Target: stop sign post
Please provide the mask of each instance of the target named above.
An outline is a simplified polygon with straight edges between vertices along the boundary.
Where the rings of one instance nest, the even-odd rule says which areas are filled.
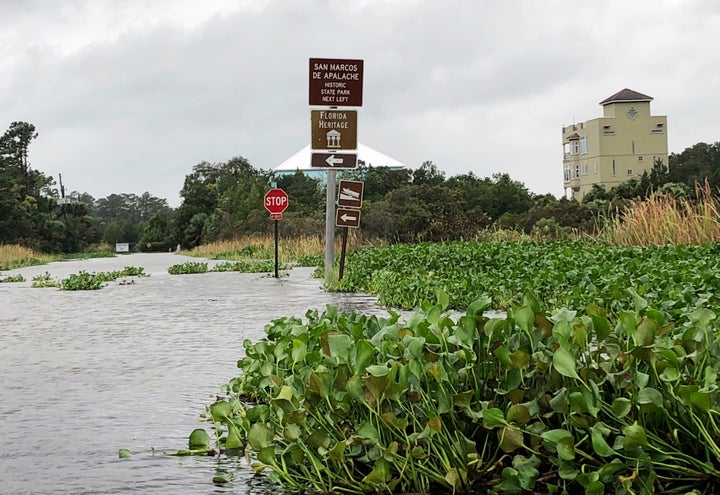
[[[287,193],[281,189],[276,188],[268,191],[264,197],[264,206],[270,213],[271,219],[275,221],[275,278],[279,278],[279,258],[278,254],[279,250],[278,240],[279,236],[278,227],[278,220],[282,219],[282,214],[288,206],[289,202]]]

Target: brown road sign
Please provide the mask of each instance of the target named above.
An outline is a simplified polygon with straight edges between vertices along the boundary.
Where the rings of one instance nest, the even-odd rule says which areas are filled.
[[[309,62],[309,105],[324,106],[353,106],[358,107],[362,106],[364,60],[341,59],[311,58]]]
[[[363,199],[364,182],[360,181],[340,180],[339,182],[338,199],[338,207],[361,208]]]
[[[351,153],[311,153],[311,168],[338,169],[353,169],[357,168],[357,154]]]
[[[353,209],[347,208],[338,208],[336,212],[336,226],[343,227],[348,227],[355,228],[359,227],[360,219],[360,210]]]
[[[311,149],[316,150],[357,150],[357,110],[311,110]]]

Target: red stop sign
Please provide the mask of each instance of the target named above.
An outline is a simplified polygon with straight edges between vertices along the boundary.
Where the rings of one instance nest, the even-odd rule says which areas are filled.
[[[285,211],[288,206],[288,195],[281,189],[271,189],[264,195],[264,207],[272,214],[279,214]]]

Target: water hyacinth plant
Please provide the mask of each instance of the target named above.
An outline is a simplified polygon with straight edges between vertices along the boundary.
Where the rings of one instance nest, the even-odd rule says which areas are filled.
[[[491,300],[485,297],[469,305],[465,314],[454,319],[446,313],[449,298],[441,292],[438,304],[426,304],[405,322],[391,312],[387,318],[340,312],[332,306],[323,312],[308,310],[305,320],[293,317],[279,318],[266,326],[267,337],[255,343],[244,341],[245,355],[237,364],[243,373],[223,386],[224,398],[208,406],[203,417],[213,424],[215,443],[221,452],[249,456],[255,470],[290,489],[329,493],[629,493],[697,493],[720,488],[720,434],[717,378],[720,330],[714,312],[700,307],[688,314],[683,325],[675,325],[641,299],[611,319],[598,305],[590,304],[582,311],[559,309],[547,315],[533,296],[527,296],[502,319],[484,316]]]
[[[59,283],[62,290],[96,290],[101,288],[109,282],[114,281],[122,277],[139,277],[150,276],[144,273],[144,268],[138,267],[126,266],[123,270],[108,272],[95,272],[89,273],[81,270],[78,274],[71,274],[68,278],[64,279]]]
[[[543,242],[522,242],[459,242],[404,244],[353,251],[348,256],[344,277],[339,286],[340,291],[377,293],[381,305],[411,309],[434,300],[437,289],[448,293],[451,307],[463,309],[474,300],[485,295],[492,297],[492,308],[505,308],[522,303],[523,293],[534,292],[548,308],[564,307],[581,308],[594,303],[613,313],[632,305],[636,296],[645,298],[676,322],[699,305],[720,306],[720,244],[691,246],[677,245],[639,247],[611,246],[600,242],[582,241]]]

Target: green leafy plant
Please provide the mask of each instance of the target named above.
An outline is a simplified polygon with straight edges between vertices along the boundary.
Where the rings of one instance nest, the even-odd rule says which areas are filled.
[[[168,269],[168,273],[173,275],[184,274],[191,274],[206,273],[208,270],[208,264],[205,262],[184,262],[186,263],[172,265]]]
[[[324,254],[316,254],[312,255],[305,255],[298,258],[297,262],[297,266],[306,267],[324,267]]]
[[[522,301],[523,294],[529,291],[538,295],[547,307],[582,307],[593,303],[612,313],[635,304],[638,297],[659,308],[669,318],[677,320],[699,305],[720,306],[720,264],[715,262],[720,252],[720,245],[624,247],[589,241],[565,241],[543,242],[526,241],[522,242],[460,242],[409,244],[355,250],[348,255],[344,277],[338,288],[342,291],[375,293],[383,305],[411,309],[434,300],[436,290],[442,290],[449,295],[451,307],[461,310],[483,294],[491,297],[493,308],[507,308]]]
[[[270,272],[274,271],[274,260],[256,260],[254,261],[240,261],[219,263],[213,267],[211,271],[218,272],[235,271],[249,273],[255,273]],[[291,266],[287,264],[280,264],[279,269],[283,270],[287,270],[291,268]]]
[[[146,277],[150,275],[144,272],[144,268],[138,267],[126,266],[123,270],[108,272],[94,272],[90,273],[82,271],[76,274],[72,274],[68,277],[60,281],[53,279],[49,272],[33,278],[32,287],[36,288],[49,287],[56,287],[65,290],[95,290],[99,289],[108,283],[116,280],[122,277]]]
[[[425,304],[404,322],[392,311],[387,318],[340,312],[332,306],[323,312],[307,311],[305,321],[294,317],[279,318],[265,327],[267,337],[255,343],[244,341],[245,356],[237,362],[242,373],[221,388],[226,397],[208,406],[202,417],[213,424],[216,447],[227,454],[249,455],[254,469],[290,489],[330,493],[447,493],[462,491],[501,493],[682,493],[720,488],[720,439],[717,371],[720,367],[720,329],[714,312],[700,307],[685,314],[681,326],[666,319],[663,313],[638,298],[632,309],[618,308],[616,318],[591,302],[582,311],[566,308],[545,312],[538,299],[528,293],[501,318],[486,317],[492,298],[482,298],[470,304],[463,315],[453,319],[447,312],[450,296],[439,291],[436,304]]]
[[[24,282],[25,278],[20,274],[17,275],[12,276],[8,276],[1,278],[0,279],[0,283],[5,283]]]
[[[33,277],[31,287],[36,288],[42,288],[59,287],[59,282],[52,278],[51,274],[49,272],[45,272],[45,274]]]

